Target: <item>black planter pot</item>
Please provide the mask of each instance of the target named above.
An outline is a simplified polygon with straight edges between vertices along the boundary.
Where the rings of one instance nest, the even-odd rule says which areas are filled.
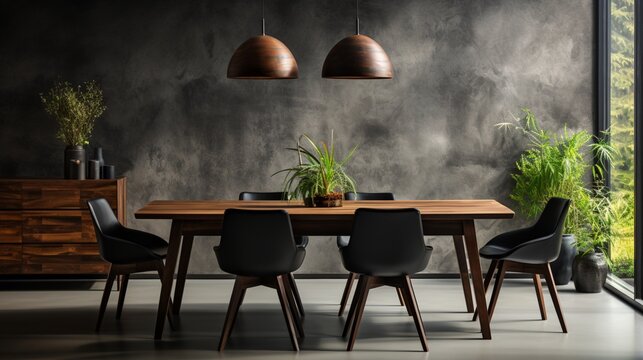
[[[73,176],[72,175],[72,169],[70,164],[74,161],[78,160],[84,165],[86,160],[86,156],[85,149],[81,146],[66,146],[64,154],[64,178],[69,179],[78,178]]]
[[[574,259],[573,268],[573,279],[576,291],[584,293],[600,293],[606,281],[608,270],[607,262],[603,253],[594,252],[584,255],[579,255]]]
[[[561,248],[559,256],[555,261],[551,263],[551,268],[554,280],[556,285],[567,285],[572,278],[572,266],[575,258],[578,253],[578,251],[575,245],[575,238],[573,234],[565,234],[562,238]]]

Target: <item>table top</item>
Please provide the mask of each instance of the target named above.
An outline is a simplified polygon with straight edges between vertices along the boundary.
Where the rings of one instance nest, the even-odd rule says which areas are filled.
[[[512,210],[495,200],[487,199],[474,199],[472,200],[409,200],[365,201],[344,201],[342,207],[327,208],[315,207],[305,207],[301,201],[250,201],[228,200],[158,200],[152,201],[135,212],[135,218],[140,219],[210,220],[222,218],[225,210],[231,208],[257,210],[285,209],[294,218],[319,217],[344,218],[353,216],[356,209],[361,208],[389,209],[408,208],[417,208],[421,213],[423,219],[461,220],[466,219],[507,219],[515,216]]]

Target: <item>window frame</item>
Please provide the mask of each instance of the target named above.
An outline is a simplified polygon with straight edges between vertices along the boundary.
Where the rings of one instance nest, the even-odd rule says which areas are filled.
[[[622,298],[643,312],[643,249],[643,156],[638,156],[643,150],[643,55],[641,54],[643,42],[643,26],[639,26],[643,20],[643,0],[635,0],[634,6],[635,18],[635,61],[634,125],[635,183],[635,214],[634,249],[634,292],[627,290],[620,279],[614,277],[608,280],[606,288]],[[596,104],[595,135],[604,137],[603,131],[610,129],[610,110],[611,42],[610,38],[611,18],[611,0],[596,0],[596,46],[597,50],[596,59]],[[610,179],[611,173],[609,164],[607,163],[605,185],[610,188]]]

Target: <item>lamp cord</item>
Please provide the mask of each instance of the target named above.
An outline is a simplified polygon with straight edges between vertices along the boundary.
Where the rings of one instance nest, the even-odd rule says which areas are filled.
[[[360,33],[359,15],[359,0],[356,0],[356,35],[359,35]]]
[[[265,8],[264,2],[266,1],[262,0],[262,35],[265,35],[265,12],[264,8]]]

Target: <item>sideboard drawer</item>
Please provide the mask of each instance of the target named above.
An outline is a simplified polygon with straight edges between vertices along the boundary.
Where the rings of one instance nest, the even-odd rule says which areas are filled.
[[[66,244],[44,245],[24,245],[22,251],[22,274],[73,274],[77,273],[92,274],[106,273],[109,268],[109,264],[101,260],[99,254],[97,245],[91,244]]]
[[[20,182],[8,180],[0,180],[0,209],[7,210],[20,209],[22,201],[21,195],[21,191],[22,185]]]
[[[20,212],[12,211],[0,211],[0,244],[9,243],[22,243],[22,217]]]
[[[21,272],[22,262],[22,245],[2,245],[0,248],[0,274],[18,274]]]
[[[87,201],[99,197],[106,198],[112,207],[116,209],[118,201],[117,180],[68,180],[57,182],[32,180],[30,181],[24,181],[22,185],[22,209],[87,209]]]
[[[23,243],[96,243],[95,234],[91,217],[88,211],[74,210],[57,210],[52,211],[22,211],[22,235]]]

